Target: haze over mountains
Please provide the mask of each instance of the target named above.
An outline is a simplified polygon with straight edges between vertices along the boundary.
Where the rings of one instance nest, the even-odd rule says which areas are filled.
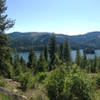
[[[48,42],[52,34],[47,32],[28,32],[24,33],[18,32],[14,32],[9,34],[8,35],[11,45],[12,48],[16,48],[19,51],[29,51],[32,47],[36,50],[42,50],[45,44],[48,44]],[[100,49],[100,32],[98,31],[94,31],[96,32],[90,32],[83,35],[78,35],[72,36],[60,34],[56,34],[57,43],[59,44],[64,42],[64,40],[68,39],[70,43],[72,49],[77,49],[75,48],[80,47],[82,49],[89,47],[88,48],[96,49]]]

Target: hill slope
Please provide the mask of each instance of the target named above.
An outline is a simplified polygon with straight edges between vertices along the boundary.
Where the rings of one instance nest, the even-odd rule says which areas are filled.
[[[39,50],[43,49],[44,45],[47,44],[48,44],[48,42],[51,36],[51,33],[43,32],[30,32],[24,33],[18,32],[14,32],[10,34],[8,34],[8,35],[11,45],[12,48],[15,48],[20,51],[22,50],[26,51],[30,49],[32,47],[34,47],[35,50]],[[96,49],[100,49],[100,32],[90,32],[88,33],[83,35],[71,36],[60,34],[56,34],[57,41],[58,45],[59,43],[63,43],[65,41],[63,40],[69,39],[71,46],[72,49],[76,49],[77,47],[81,47],[79,48],[83,49],[87,47],[93,48]]]

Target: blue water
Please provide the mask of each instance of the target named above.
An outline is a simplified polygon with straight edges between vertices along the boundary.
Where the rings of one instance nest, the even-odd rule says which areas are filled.
[[[27,63],[28,59],[29,52],[22,52],[17,54],[19,54],[19,57],[23,57],[23,58]],[[74,62],[76,55],[76,50],[73,50],[71,53],[71,55]],[[90,58],[94,58],[95,55],[93,54],[87,54],[87,58],[90,59]],[[95,50],[96,56],[99,57],[100,57],[100,50]],[[38,51],[35,52],[37,57],[38,59],[40,55],[40,52]],[[82,57],[83,55],[83,50],[80,50],[81,54]]]

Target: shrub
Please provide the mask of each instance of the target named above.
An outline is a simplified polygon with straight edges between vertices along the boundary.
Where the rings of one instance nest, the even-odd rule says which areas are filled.
[[[88,75],[89,74],[87,74],[83,72],[75,65],[71,66],[69,69],[69,67],[65,67],[65,69],[63,65],[63,67],[60,67],[55,70],[51,72],[50,72],[45,81],[45,85],[48,93],[48,95],[50,99],[51,100],[91,100],[92,93],[93,93],[92,89],[93,85],[92,87],[92,82]]]
[[[29,81],[29,73],[25,73],[20,75],[20,80],[21,88],[24,92],[27,88],[27,85]]]
[[[64,87],[64,99],[73,100],[91,100],[91,95],[90,97],[91,90],[91,86],[89,80],[84,80],[84,79],[77,75],[76,77],[76,75],[74,76],[75,75],[66,77]]]
[[[37,81],[36,78],[32,77],[30,77],[29,80],[28,84],[27,84],[29,88],[33,89],[34,87],[35,89],[35,85]]]
[[[0,78],[0,85],[1,87],[5,87],[6,82],[5,81],[3,78]]]
[[[19,78],[21,85],[21,89],[24,91],[28,88],[32,89],[36,87],[35,86],[37,82],[37,77],[34,77],[31,72],[25,72],[27,73],[22,73],[20,76],[20,80]]]
[[[97,88],[100,88],[100,74],[97,74],[96,78],[96,82]]]
[[[45,85],[48,93],[48,95],[50,99],[51,100],[62,100],[62,95],[64,84],[65,72],[64,68],[60,68],[62,67],[58,68],[53,71],[49,73],[45,81]]]
[[[92,82],[89,76],[87,76],[89,75],[81,71],[78,67],[74,65],[75,66],[72,66],[68,74],[66,75],[65,80],[63,94],[64,100],[66,99],[69,100],[91,100],[92,92],[93,92],[92,89],[93,85],[92,87]]]
[[[47,75],[47,73],[45,72],[40,72],[42,73],[38,73],[36,77],[36,78],[38,82],[42,82],[44,79],[45,81],[45,79]]]

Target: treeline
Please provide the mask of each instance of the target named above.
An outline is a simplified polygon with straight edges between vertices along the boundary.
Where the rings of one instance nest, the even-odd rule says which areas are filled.
[[[25,33],[27,32],[23,33],[19,32],[13,32],[15,33],[8,34],[9,39],[11,43],[10,45],[12,48],[16,48],[18,50],[16,51],[22,52],[27,51],[25,52],[29,52],[30,48],[33,46],[35,51],[38,51],[43,50],[44,45],[48,43],[49,41],[49,39],[52,33],[48,33],[42,32],[44,33],[38,32],[31,32],[31,33],[29,32]],[[100,32],[91,32],[89,33],[88,33],[84,35],[80,36],[80,35],[75,36],[71,36],[60,34],[56,34],[57,44],[62,43],[64,43],[65,38],[68,38],[71,46],[71,49],[76,50],[78,45],[80,48],[81,49],[89,48],[92,49],[100,49],[100,45],[99,43],[100,41],[98,37],[99,37]]]
[[[0,76],[4,77],[2,78],[7,78],[20,82],[20,89],[21,89],[26,92],[27,88],[32,89],[37,87],[37,84],[42,84],[46,90],[48,96],[50,100],[92,100],[92,97],[94,100],[93,91],[100,87],[100,75],[97,75],[96,81],[91,81],[91,79],[89,75],[87,74],[92,73],[100,72],[100,58],[95,57],[94,59],[87,59],[87,56],[85,50],[83,57],[81,56],[80,51],[81,50],[77,49],[76,59],[74,63],[73,60],[72,62],[70,45],[68,41],[69,40],[65,40],[64,44],[61,44],[57,45],[56,40],[55,34],[52,34],[52,35],[49,41],[49,44],[45,46],[43,51],[41,51],[40,57],[38,60],[37,58],[33,48],[30,51],[29,55],[28,62],[26,63],[23,58],[19,58],[18,54],[16,53],[14,59],[12,56],[12,51],[10,47],[9,46],[8,38],[7,37],[4,33],[5,33],[5,30],[10,28],[14,25],[14,21],[10,20],[7,19],[7,14],[6,16],[5,12],[7,8],[5,6],[5,0],[0,0]],[[4,82],[1,83],[1,80],[0,82],[0,86],[4,86]],[[96,85],[93,84],[96,82]]]

